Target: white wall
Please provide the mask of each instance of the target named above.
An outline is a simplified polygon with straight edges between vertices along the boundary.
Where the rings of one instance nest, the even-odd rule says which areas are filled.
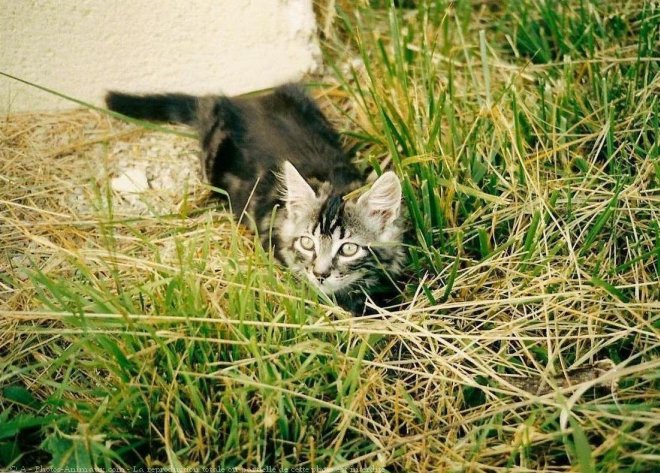
[[[10,74],[95,104],[101,104],[104,92],[109,89],[137,92],[177,91],[196,94],[211,93],[235,94],[269,87],[288,80],[295,80],[318,66],[320,53],[316,39],[312,0],[0,0],[0,71]],[[0,76],[0,113],[75,107],[71,103]]]

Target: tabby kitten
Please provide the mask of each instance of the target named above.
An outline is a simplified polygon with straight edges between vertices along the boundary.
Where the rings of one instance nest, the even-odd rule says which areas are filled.
[[[109,109],[134,118],[182,123],[196,126],[202,147],[201,163],[205,178],[210,184],[227,192],[234,212],[237,216],[246,215],[266,246],[272,245],[277,258],[296,273],[301,274],[343,307],[357,313],[363,312],[367,295],[377,301],[392,289],[391,283],[401,272],[405,255],[402,243],[404,223],[401,210],[401,184],[394,172],[385,172],[356,201],[343,198],[363,184],[360,175],[340,146],[339,137],[313,100],[298,86],[290,84],[278,87],[270,94],[248,97],[204,96],[198,97],[181,94],[149,95],[142,96],[111,92],[105,97]]]

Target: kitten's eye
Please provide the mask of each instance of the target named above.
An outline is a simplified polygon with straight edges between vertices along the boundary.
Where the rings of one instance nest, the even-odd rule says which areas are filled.
[[[314,249],[314,242],[311,238],[306,236],[302,236],[299,240],[301,247],[306,250],[310,251]]]
[[[339,251],[340,255],[347,257],[353,256],[357,253],[359,248],[357,244],[353,243],[344,243],[341,247]]]

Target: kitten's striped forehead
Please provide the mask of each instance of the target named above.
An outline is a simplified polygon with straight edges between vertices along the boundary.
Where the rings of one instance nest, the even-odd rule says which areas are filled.
[[[315,226],[315,234],[317,230],[322,235],[331,236],[337,231],[339,231],[339,238],[344,238],[345,230],[343,225],[344,223],[344,212],[345,204],[341,196],[335,195],[330,197],[325,201],[320,210],[317,222]]]

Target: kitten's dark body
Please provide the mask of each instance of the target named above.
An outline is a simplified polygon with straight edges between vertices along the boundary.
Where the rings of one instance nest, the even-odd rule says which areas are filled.
[[[227,191],[233,211],[238,216],[247,215],[267,245],[270,234],[277,258],[298,272],[303,272],[325,292],[333,294],[341,305],[359,313],[364,303],[364,289],[373,294],[390,279],[381,270],[383,266],[395,275],[400,269],[403,257],[400,241],[402,231],[397,202],[396,214],[385,222],[379,215],[391,209],[373,208],[367,198],[357,204],[344,202],[341,197],[362,184],[359,173],[341,148],[339,137],[313,101],[297,85],[284,85],[265,95],[233,98],[221,96],[196,97],[180,94],[138,96],[115,93],[108,94],[107,102],[110,109],[135,118],[184,123],[195,126],[199,133],[202,150],[201,162],[206,178],[212,185]],[[398,244],[397,248],[383,248],[373,242],[380,239],[384,224],[395,225],[398,230],[391,234]],[[349,243],[368,250],[354,262],[336,247],[349,237],[353,238]],[[309,252],[300,246],[300,237],[312,239],[315,246]],[[391,173],[382,189],[388,191],[387,184],[399,186],[398,179]],[[344,275],[351,271],[363,273],[365,277],[354,281]],[[335,284],[322,284],[331,276],[338,280]],[[383,192],[371,199],[376,202]],[[324,252],[328,254],[325,263],[322,256]]]

